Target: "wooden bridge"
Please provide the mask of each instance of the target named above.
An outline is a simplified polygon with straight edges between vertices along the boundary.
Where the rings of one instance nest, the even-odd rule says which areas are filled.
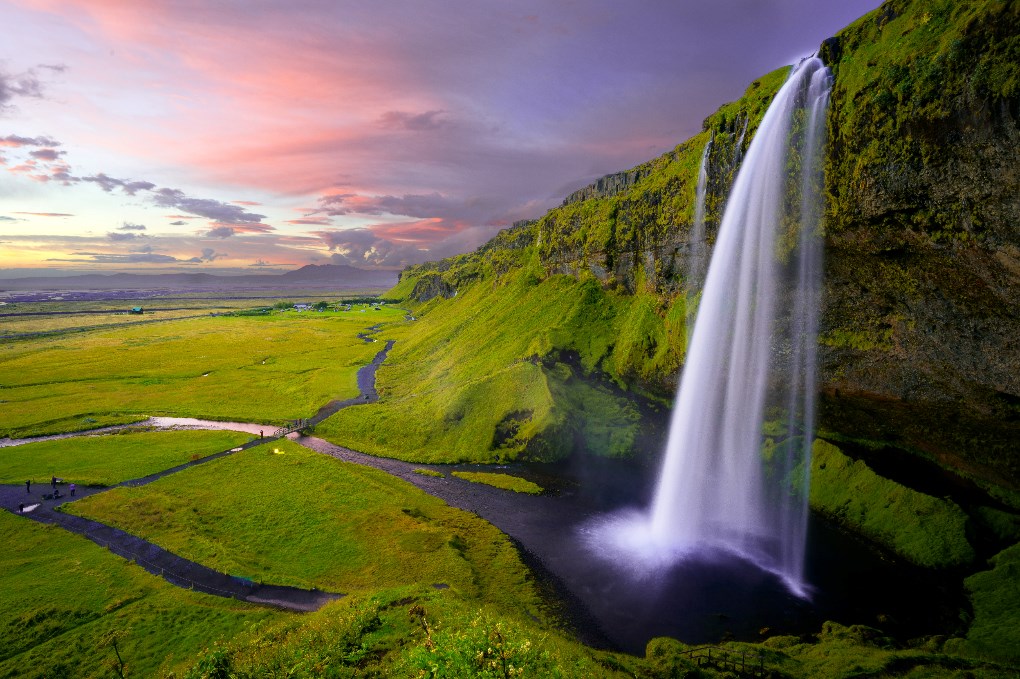
[[[711,667],[717,669],[730,671],[744,677],[765,677],[764,655],[760,652],[743,650],[739,652],[717,646],[701,646],[681,653],[680,655],[689,659],[696,663],[698,667]]]
[[[309,425],[310,421],[306,419],[298,419],[276,430],[273,434],[272,438],[281,438],[291,433],[299,430]]]

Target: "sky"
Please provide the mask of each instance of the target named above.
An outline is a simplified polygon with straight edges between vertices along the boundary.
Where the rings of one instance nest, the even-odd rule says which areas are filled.
[[[880,4],[879,0],[584,0],[14,0],[2,0],[0,24],[8,29],[0,46],[0,277],[89,272],[280,272],[313,263],[392,269],[472,250],[517,220],[538,218],[570,192],[601,176],[648,161],[700,131],[703,119],[722,104],[738,98],[753,79],[814,52],[821,41]]]

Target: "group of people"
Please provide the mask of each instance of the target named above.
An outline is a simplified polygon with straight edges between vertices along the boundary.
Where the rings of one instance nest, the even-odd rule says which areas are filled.
[[[52,492],[50,496],[54,499],[63,497],[58,488],[58,484],[64,481],[54,476],[51,479]],[[68,486],[68,491],[70,496],[75,496],[76,488],[76,484],[71,482]],[[30,479],[26,481],[26,494],[31,494],[31,488],[33,481]],[[48,499],[45,496],[44,499]]]

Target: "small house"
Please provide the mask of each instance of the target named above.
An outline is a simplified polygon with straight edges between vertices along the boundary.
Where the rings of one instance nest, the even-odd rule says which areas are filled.
[[[143,308],[139,306],[136,306],[131,308],[128,313],[131,314],[135,314],[139,315],[143,314]]]

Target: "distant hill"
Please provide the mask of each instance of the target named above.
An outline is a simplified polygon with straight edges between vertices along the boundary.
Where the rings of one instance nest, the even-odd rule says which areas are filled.
[[[361,269],[344,265],[321,265],[309,265],[284,273],[225,276],[203,273],[165,274],[129,274],[125,273],[0,279],[0,290],[14,291],[37,290],[99,290],[122,289],[142,290],[161,289],[203,289],[226,290],[300,288],[312,286],[349,289],[379,288],[384,289],[394,286],[398,273],[390,271]]]

